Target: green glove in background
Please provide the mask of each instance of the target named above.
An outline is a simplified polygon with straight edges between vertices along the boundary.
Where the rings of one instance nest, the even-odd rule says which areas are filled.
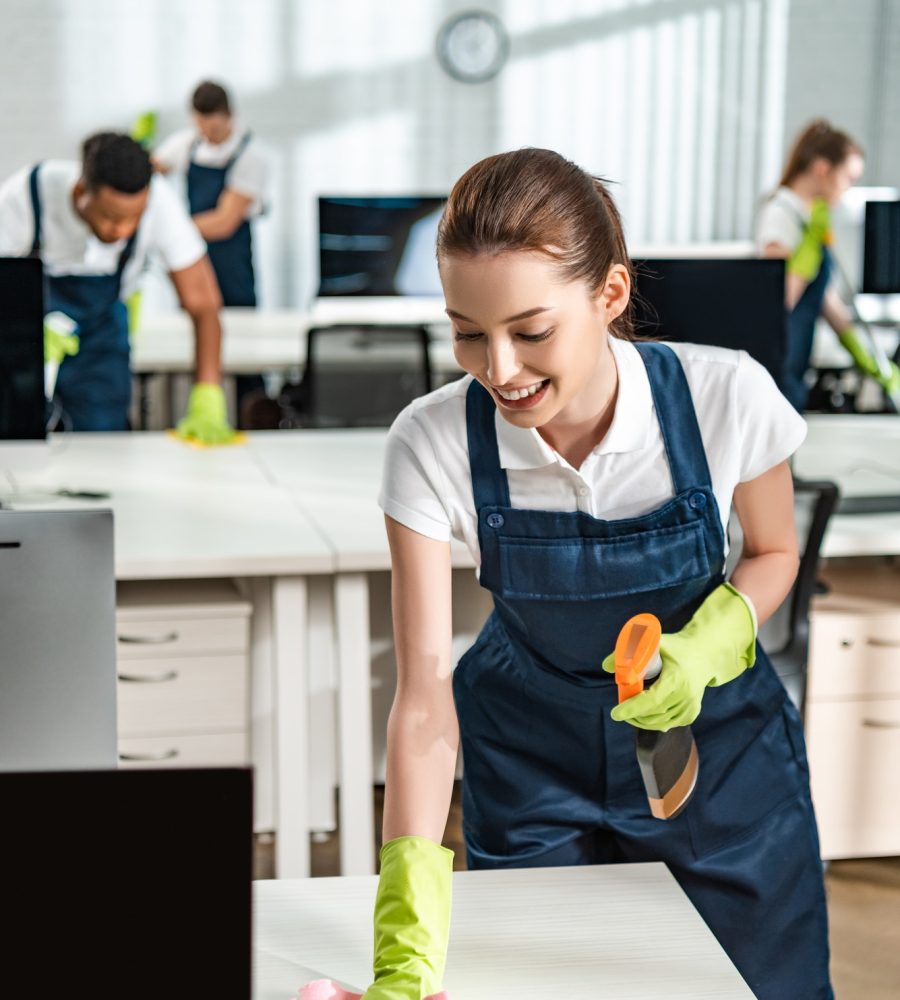
[[[146,111],[137,116],[132,125],[130,132],[130,136],[146,150],[150,150],[155,144],[157,120],[157,113],[154,111]]]
[[[788,272],[802,278],[808,282],[813,280],[819,272],[823,256],[823,246],[831,243],[830,222],[830,214],[828,204],[822,199],[815,199],[812,204],[810,218],[805,227],[800,243],[788,259],[787,266]]]
[[[189,397],[186,415],[178,424],[176,430],[177,435],[186,440],[195,440],[203,444],[211,445],[232,443],[236,435],[227,420],[224,392],[219,385],[211,383],[198,383],[193,386]]]
[[[882,372],[875,358],[862,342],[855,328],[849,327],[838,334],[839,341],[852,357],[855,364],[861,371],[875,379],[888,394],[895,394],[900,392],[900,370],[894,362],[888,362],[888,372]]]
[[[374,910],[374,982],[364,994],[363,1000],[420,1000],[440,991],[448,945],[451,905],[453,852],[426,838],[407,836],[391,840],[382,846],[380,875]]]
[[[749,601],[729,583],[723,583],[708,596],[685,627],[676,633],[662,635],[660,646],[662,669],[657,679],[647,689],[613,708],[611,716],[614,721],[626,721],[639,728],[664,732],[674,727],[689,725],[699,716],[704,689],[708,686],[718,686],[734,679],[755,662],[756,614]],[[612,674],[615,670],[615,657],[612,653],[603,660],[603,669]]]
[[[67,332],[52,322],[53,313],[45,319],[43,331],[44,337],[44,361],[58,365],[67,357],[77,355],[80,345],[79,338],[74,332]],[[77,324],[70,320],[71,330],[77,329]]]

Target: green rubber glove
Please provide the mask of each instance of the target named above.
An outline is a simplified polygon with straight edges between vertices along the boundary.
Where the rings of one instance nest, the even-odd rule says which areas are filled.
[[[448,944],[451,906],[453,852],[426,838],[407,836],[391,840],[382,846],[380,875],[374,910],[374,982],[364,994],[363,1000],[420,1000],[440,991]]]
[[[154,111],[148,111],[140,113],[133,123],[130,132],[130,136],[146,150],[150,150],[155,143],[157,120],[157,113]]]
[[[59,365],[66,356],[73,356],[77,354],[80,346],[79,338],[76,334],[64,332],[45,321],[44,328],[44,361]]]
[[[228,444],[234,440],[236,432],[228,425],[224,393],[219,385],[211,383],[196,383],[190,393],[186,414],[176,428],[177,435],[186,440],[195,440],[205,445]]]
[[[809,282],[815,278],[820,269],[823,256],[823,246],[831,243],[830,222],[830,214],[828,204],[822,199],[815,199],[812,204],[810,217],[804,228],[800,243],[788,259],[787,270]]]
[[[839,333],[838,337],[843,347],[848,351],[857,367],[866,374],[874,378],[888,394],[895,394],[900,392],[900,370],[894,362],[888,361],[888,371],[882,372],[875,358],[862,342],[855,328],[849,327]]]
[[[729,583],[723,583],[707,597],[684,628],[676,633],[662,635],[660,646],[662,669],[657,679],[647,689],[613,708],[611,716],[614,721],[626,721],[639,728],[664,732],[674,727],[689,725],[699,716],[704,689],[708,686],[718,686],[734,679],[755,662],[756,614],[749,601]],[[604,659],[603,669],[611,673],[615,671],[614,653]]]

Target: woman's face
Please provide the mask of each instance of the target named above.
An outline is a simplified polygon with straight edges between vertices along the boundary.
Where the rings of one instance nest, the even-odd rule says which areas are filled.
[[[820,196],[832,206],[837,204],[849,188],[858,182],[863,172],[864,164],[862,157],[855,153],[851,153],[848,157],[839,164],[833,165],[823,160],[823,164],[820,179]]]
[[[491,394],[505,419],[520,427],[540,427],[559,417],[572,420],[589,419],[609,400],[596,390],[606,382],[615,386],[615,369],[605,334],[610,322],[623,312],[629,296],[629,278],[625,267],[613,265],[603,288],[593,295],[586,281],[562,281],[553,262],[539,252],[515,251],[496,255],[451,256],[439,261],[448,314],[453,324],[454,354],[460,366],[475,377]]]

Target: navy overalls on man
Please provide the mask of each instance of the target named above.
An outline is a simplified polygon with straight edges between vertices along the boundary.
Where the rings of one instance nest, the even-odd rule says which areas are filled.
[[[253,264],[251,226],[245,218],[229,238],[207,242],[208,254],[213,267],[225,306],[253,307],[257,305]],[[227,185],[228,174],[244,151],[252,134],[247,131],[226,164],[220,167],[206,166],[193,161],[198,144],[196,140],[191,147],[187,177],[187,191],[190,215],[194,215],[214,209]],[[235,378],[237,395],[239,402],[248,392],[263,388],[263,379],[257,375],[240,375]]]
[[[692,724],[701,763],[693,800],[678,818],[664,822],[651,817],[635,756],[633,727],[611,721],[608,713],[618,698],[615,683],[600,667],[624,623],[639,611],[656,613],[668,633],[682,628],[705,597],[724,580],[724,535],[688,384],[675,353],[663,344],[637,344],[647,371],[674,487],[674,498],[648,514],[612,522],[586,514],[512,508],[496,439],[494,401],[476,381],[467,393],[467,434],[481,554],[480,583],[493,594],[494,610],[473,647],[461,658],[453,679],[464,757],[464,828],[469,866],[480,869],[664,860],[760,1000],[831,998],[823,880],[800,719],[761,648],[755,666],[730,683],[706,690],[700,717]]]
[[[62,311],[78,324],[79,348],[77,355],[65,357],[60,366],[54,395],[75,431],[119,431],[128,429],[128,412],[131,396],[131,375],[129,365],[129,336],[127,308],[120,298],[122,274],[133,252],[137,236],[137,230],[126,242],[120,254],[115,273],[103,275],[45,275],[45,308],[47,312]],[[30,171],[29,186],[34,222],[34,237],[30,255],[39,257],[42,237],[42,208],[38,184],[40,163]]]
[[[833,262],[830,250],[823,245],[821,265],[816,277],[806,286],[800,298],[788,315],[788,340],[785,366],[784,389],[785,395],[798,412],[803,412],[810,392],[804,378],[810,364],[816,323],[820,314],[832,272]]]

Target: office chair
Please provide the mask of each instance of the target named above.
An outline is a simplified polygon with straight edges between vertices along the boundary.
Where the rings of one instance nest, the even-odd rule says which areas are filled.
[[[301,382],[285,385],[276,401],[259,401],[250,417],[254,428],[319,428],[388,427],[404,407],[414,399],[431,391],[433,383],[428,347],[429,335],[425,326],[344,325],[309,328],[307,335],[306,365]]]
[[[811,512],[797,577],[790,595],[786,624],[787,638],[779,648],[767,651],[774,668],[792,700],[802,715],[805,701],[809,639],[809,612],[812,597],[816,591],[820,549],[828,522],[837,504],[839,493],[837,485],[829,481],[807,481],[794,479],[794,494],[812,496]]]

